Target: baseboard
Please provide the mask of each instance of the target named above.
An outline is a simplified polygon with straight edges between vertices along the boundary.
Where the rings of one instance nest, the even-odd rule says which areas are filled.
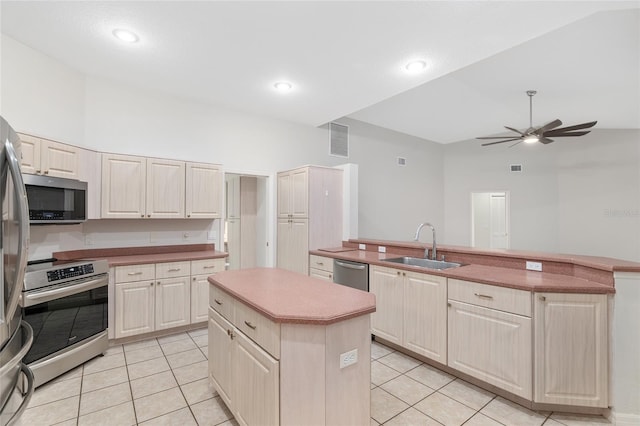
[[[613,410],[611,416],[610,421],[617,426],[635,426],[640,425],[640,414],[634,414],[618,413]]]

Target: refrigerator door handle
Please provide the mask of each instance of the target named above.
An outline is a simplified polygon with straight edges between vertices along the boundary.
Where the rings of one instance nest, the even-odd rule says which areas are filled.
[[[6,424],[6,426],[11,426],[19,419],[22,414],[26,409],[29,403],[34,391],[34,386],[35,382],[33,373],[29,367],[25,364],[21,362],[20,368],[22,373],[26,376],[27,382],[27,391],[22,393],[22,401],[20,405],[9,419]]]
[[[29,241],[29,219],[26,189],[23,181],[20,169],[20,164],[15,150],[9,138],[5,143],[5,148],[7,156],[7,164],[12,177],[16,200],[17,202],[19,234],[19,246],[17,256],[16,275],[16,281],[13,286],[13,290],[7,305],[6,318],[11,318],[17,307],[20,295],[22,290],[25,272],[27,264],[27,253]]]

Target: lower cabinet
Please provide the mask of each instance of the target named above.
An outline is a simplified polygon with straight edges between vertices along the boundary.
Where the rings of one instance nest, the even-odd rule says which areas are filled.
[[[232,363],[235,358],[235,350],[237,346],[231,337],[230,332],[234,327],[228,321],[212,309],[209,309],[208,342],[208,356],[209,376],[227,407],[233,407],[232,392]]]
[[[536,293],[534,299],[535,325],[535,388],[534,402],[605,408],[608,406],[608,329],[607,296],[595,294]]]
[[[208,296],[209,284],[206,278],[224,269],[224,259],[205,259],[201,260],[119,266],[115,267],[114,277],[115,297],[114,309],[115,329],[114,338],[121,338],[208,321]]]
[[[443,277],[420,273],[411,272],[373,265],[370,269],[370,291],[376,295],[376,312],[372,314],[371,325],[372,334],[446,365],[447,353],[447,279]]]
[[[309,255],[309,276],[321,279],[326,281],[333,282],[333,259],[326,257],[314,255]]]

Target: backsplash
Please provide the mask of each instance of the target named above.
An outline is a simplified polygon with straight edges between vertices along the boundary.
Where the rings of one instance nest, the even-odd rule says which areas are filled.
[[[223,247],[219,240],[219,220],[192,219],[186,220],[165,219],[149,220],[130,219],[112,220],[100,219],[102,220],[89,220],[79,225],[54,225],[30,226],[30,237],[29,260],[51,257],[52,252],[85,249],[145,246],[155,246],[189,244],[212,243],[219,247]]]

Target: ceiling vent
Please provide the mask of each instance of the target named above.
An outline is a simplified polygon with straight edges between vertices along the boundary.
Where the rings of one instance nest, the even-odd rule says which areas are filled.
[[[349,157],[349,149],[348,126],[335,123],[331,122],[333,123],[329,123],[330,147],[330,155],[342,157],[347,158]]]
[[[518,165],[520,164],[516,165],[510,165],[510,171],[513,172],[522,172],[522,165]]]

